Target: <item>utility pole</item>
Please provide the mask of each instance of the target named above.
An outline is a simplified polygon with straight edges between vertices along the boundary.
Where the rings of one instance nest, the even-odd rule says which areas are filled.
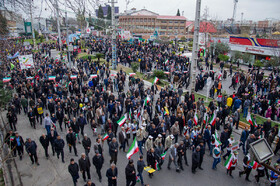
[[[34,47],[36,50],[37,44],[36,46],[35,34],[33,24],[33,19],[32,10],[33,0],[30,0],[30,12],[31,20],[32,34]]]
[[[194,31],[193,42],[192,57],[190,65],[191,65],[190,76],[190,84],[189,88],[190,92],[194,91],[195,88],[196,78],[197,61],[198,57],[198,40],[199,34],[200,18],[201,0],[197,0],[196,3],[196,11],[195,18]]]
[[[56,10],[57,24],[58,35],[59,39],[59,45],[60,51],[62,49],[61,44],[62,44],[61,37],[60,27],[59,18],[59,11],[58,4],[57,0],[55,0],[55,4],[56,8],[55,6]]]
[[[116,45],[116,34],[115,19],[115,8],[114,4],[116,3],[118,3],[113,0],[110,0],[112,1],[108,3],[111,3],[111,10],[112,24],[111,22],[112,26],[112,43],[111,41],[112,45],[112,69],[116,70],[117,68],[116,53],[117,48]]]
[[[67,53],[68,61],[70,69],[71,69],[71,59],[69,49],[69,45],[68,30],[68,26],[67,13],[65,9],[65,19],[66,31],[66,35],[67,49]]]

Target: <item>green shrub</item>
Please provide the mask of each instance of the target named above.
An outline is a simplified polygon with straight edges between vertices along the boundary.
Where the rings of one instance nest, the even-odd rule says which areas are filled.
[[[164,78],[165,78],[165,76],[164,71],[160,70],[154,70],[153,73],[153,77]]]
[[[133,62],[132,64],[131,62],[131,67],[134,73],[136,73],[137,72],[139,67],[139,63],[135,62]]]
[[[264,65],[260,60],[256,60],[253,65],[253,66],[258,67],[263,67]]]
[[[229,60],[229,56],[221,54],[219,54],[218,57],[220,60],[225,62]]]

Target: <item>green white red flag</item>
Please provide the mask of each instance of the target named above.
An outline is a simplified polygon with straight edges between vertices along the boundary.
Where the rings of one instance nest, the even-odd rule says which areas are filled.
[[[246,118],[246,119],[252,126],[257,127],[257,125],[252,116],[249,111]]]
[[[56,76],[50,76],[49,75],[48,80],[55,80]]]
[[[104,141],[109,138],[109,135],[107,133],[103,135],[102,140]]]
[[[157,161],[155,164],[155,167],[157,171],[160,170],[159,163]]]
[[[166,66],[169,61],[167,58],[164,63]]]
[[[231,165],[232,167],[233,154],[231,153],[226,161],[224,165],[227,169],[230,169]]]
[[[150,101],[150,97],[148,95],[144,101],[144,106],[147,106]]]
[[[11,81],[11,77],[5,77],[4,79],[3,77],[3,82],[6,83],[10,81]]]
[[[91,74],[90,77],[91,79],[96,78],[97,78],[97,74]]]
[[[210,122],[211,126],[214,126],[216,122],[216,113],[214,111],[214,113],[210,119],[209,124]]]
[[[198,117],[197,112],[195,112],[194,117],[194,122],[196,126],[198,123]]]
[[[139,150],[138,143],[137,145],[136,137],[135,137],[132,144],[131,143],[131,147],[130,147],[126,156],[129,160],[130,159],[132,155],[138,152]]]
[[[153,85],[157,83],[159,80],[159,78],[155,77],[153,83],[152,82]]]
[[[137,74],[135,73],[129,73],[129,77],[131,77]]]
[[[162,161],[163,159],[164,161],[167,151],[161,154]]]
[[[217,130],[215,130],[215,146],[219,146],[221,143],[218,136]]]
[[[73,79],[77,79],[77,75],[71,75],[70,78]]]
[[[256,169],[258,164],[256,161],[251,161],[249,165],[253,168],[251,169]]]
[[[120,118],[117,122],[117,124],[121,127],[126,121],[127,117],[125,114],[124,116]]]

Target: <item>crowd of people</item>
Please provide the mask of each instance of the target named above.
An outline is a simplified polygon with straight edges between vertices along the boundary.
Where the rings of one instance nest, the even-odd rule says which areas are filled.
[[[277,125],[272,128],[271,119],[279,119],[279,74],[275,71],[265,80],[263,74],[257,69],[250,70],[248,74],[237,73],[232,76],[233,81],[240,84],[236,93],[229,96],[222,94],[221,77],[213,72],[202,72],[197,77],[196,90],[203,88],[206,83],[208,76],[215,80],[210,95],[217,98],[206,105],[204,100],[200,98],[196,99],[194,92],[183,94],[183,88],[189,85],[189,59],[176,54],[166,45],[155,46],[149,43],[118,43],[118,63],[130,66],[131,62],[136,61],[140,62],[140,71],[145,73],[157,69],[167,72],[170,85],[159,89],[155,83],[147,89],[143,80],[128,75],[122,69],[116,73],[111,71],[108,64],[111,55],[110,42],[106,39],[97,41],[87,41],[86,45],[90,48],[90,52],[97,52],[104,53],[107,61],[102,64],[90,59],[75,59],[71,69],[64,60],[51,57],[50,45],[44,44],[39,52],[35,53],[18,44],[14,47],[8,47],[6,53],[33,54],[35,67],[22,71],[16,59],[7,61],[6,70],[0,74],[4,77],[11,77],[10,81],[5,83],[5,88],[13,91],[13,97],[11,102],[7,107],[7,118],[10,130],[5,139],[14,156],[18,155],[21,161],[24,153],[24,147],[32,163],[39,165],[37,153],[37,143],[40,142],[45,152],[45,157],[49,158],[49,146],[52,154],[65,163],[64,154],[66,144],[69,148],[69,154],[73,150],[75,156],[79,156],[77,150],[78,145],[83,147],[84,151],[77,162],[71,157],[68,169],[75,186],[79,180],[79,171],[87,185],[95,185],[91,180],[91,164],[93,164],[100,182],[102,182],[101,170],[105,161],[110,161],[111,166],[105,171],[109,186],[117,185],[118,175],[117,161],[120,149],[126,152],[135,137],[139,148],[140,157],[136,164],[136,169],[132,159],[128,160],[128,164],[125,169],[126,185],[135,185],[138,178],[144,186],[143,171],[148,166],[160,172],[166,156],[168,160],[167,168],[171,169],[172,162],[177,172],[181,172],[191,162],[191,171],[194,175],[198,169],[203,170],[202,163],[207,150],[213,158],[212,170],[216,170],[222,156],[225,162],[231,161],[226,172],[233,178],[232,172],[238,164],[238,149],[241,145],[244,155],[243,165],[244,169],[239,175],[246,174],[246,180],[250,181],[249,176],[254,167],[250,164],[255,161],[250,158],[249,144],[260,138],[266,138],[271,145],[274,140],[275,136],[279,136]],[[241,110],[246,118],[249,113],[264,115],[269,119],[264,123],[253,123],[250,127],[250,132],[245,127],[240,139],[234,139],[233,130],[238,128]],[[23,138],[24,134],[17,130],[18,118],[20,114],[28,118],[31,130],[45,129],[45,133],[38,139]],[[257,164],[256,182],[266,175],[273,186],[279,177],[275,171],[269,172],[263,165]],[[85,125],[90,125],[93,131],[84,131]],[[104,152],[104,146],[107,142],[109,153]],[[90,159],[89,154],[91,149],[95,155]],[[89,133],[93,135],[95,139],[93,145]],[[125,122],[120,125],[120,120],[125,116]],[[279,165],[275,162],[274,169],[280,169]],[[61,137],[60,133],[66,134],[65,140]],[[187,154],[191,154],[192,159],[188,161]],[[280,148],[279,142],[274,153]],[[154,173],[149,173],[151,179]],[[238,148],[234,147],[237,141]]]

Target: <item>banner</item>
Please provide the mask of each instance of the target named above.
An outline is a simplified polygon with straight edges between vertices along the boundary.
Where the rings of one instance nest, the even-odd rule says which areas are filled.
[[[32,54],[28,55],[24,55],[18,56],[21,69],[24,70],[22,69],[34,68],[34,65],[33,58]]]

